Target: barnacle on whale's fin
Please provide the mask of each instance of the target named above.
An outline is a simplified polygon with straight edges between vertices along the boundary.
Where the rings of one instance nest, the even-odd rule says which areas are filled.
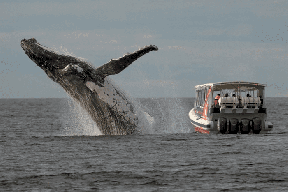
[[[146,46],[132,53],[124,55],[123,57],[117,59],[113,59],[109,62],[101,66],[96,69],[96,73],[100,74],[105,78],[106,76],[118,74],[119,73],[131,64],[140,57],[151,51],[156,51],[158,50],[157,46],[153,45],[149,45],[151,46]]]

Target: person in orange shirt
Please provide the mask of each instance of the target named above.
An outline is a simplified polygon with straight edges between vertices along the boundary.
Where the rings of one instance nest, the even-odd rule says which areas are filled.
[[[217,94],[214,101],[215,105],[216,106],[218,102],[218,101],[220,98],[220,94]]]

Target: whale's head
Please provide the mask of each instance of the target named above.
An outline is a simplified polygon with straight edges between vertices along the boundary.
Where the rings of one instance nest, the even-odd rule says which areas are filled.
[[[34,38],[30,38],[32,39],[25,39],[21,40],[21,46],[27,56],[33,61],[43,70],[45,71],[48,76],[49,77],[53,80],[55,81],[59,76],[59,71],[72,64],[79,63],[79,59],[76,58],[71,56],[63,55],[59,54],[52,50],[38,43],[36,39]]]

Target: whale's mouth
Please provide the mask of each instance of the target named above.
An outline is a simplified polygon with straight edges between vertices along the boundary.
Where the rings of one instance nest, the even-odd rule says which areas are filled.
[[[67,60],[73,60],[72,57],[66,58],[62,56],[64,55],[59,56],[56,52],[38,43],[36,39],[34,38],[30,38],[32,39],[25,39],[21,40],[21,46],[22,48],[30,59],[36,63],[40,68],[46,72],[49,71],[51,72],[55,70],[59,70],[64,69],[67,65]]]
[[[33,38],[28,40],[25,39],[21,40],[21,46],[23,50],[24,50],[26,54],[32,54],[33,52],[32,45],[36,43],[37,43],[36,39]]]
[[[45,51],[41,45],[37,43],[37,40],[33,38],[27,40],[25,39],[21,40],[21,46],[22,48],[31,60],[32,60],[42,69],[46,71],[47,70],[52,70],[52,68],[53,66],[47,62],[47,51]]]

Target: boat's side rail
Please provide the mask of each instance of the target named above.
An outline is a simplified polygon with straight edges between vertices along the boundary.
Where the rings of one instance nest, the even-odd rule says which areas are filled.
[[[221,108],[229,106],[230,107],[237,107],[235,106],[239,105],[239,100],[235,97],[221,97],[218,102]]]
[[[248,107],[258,107],[262,104],[261,103],[260,97],[241,97],[241,99],[239,99],[236,97],[221,97],[218,102],[220,108],[231,107],[237,107],[241,106],[245,108]]]
[[[261,103],[260,97],[242,97],[241,99],[242,101],[242,105],[245,107],[243,108],[253,106],[258,107],[262,104]]]

